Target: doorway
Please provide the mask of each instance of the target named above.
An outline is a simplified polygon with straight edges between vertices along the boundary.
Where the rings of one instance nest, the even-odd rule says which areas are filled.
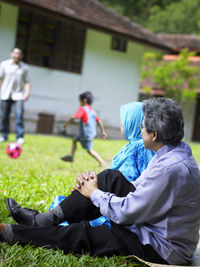
[[[193,141],[200,141],[200,95],[198,95],[197,100],[196,108],[195,117],[194,127],[193,134]]]

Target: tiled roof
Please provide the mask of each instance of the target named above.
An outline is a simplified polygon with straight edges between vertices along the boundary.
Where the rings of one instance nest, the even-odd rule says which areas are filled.
[[[115,34],[130,40],[136,41],[147,45],[167,50],[172,50],[172,45],[166,44],[154,34],[150,32],[138,24],[133,22],[128,18],[122,16],[108,8],[101,3],[96,0],[1,0],[10,3],[24,7],[29,8],[51,12],[51,14],[58,15],[62,17],[69,18],[80,22],[88,27],[92,28],[112,34]]]
[[[200,41],[199,41],[197,36],[193,34],[189,35],[190,34],[157,34],[157,38],[158,37],[165,43],[171,44],[171,45],[175,47],[174,51],[179,51],[184,48],[187,48],[192,51],[200,52]]]
[[[174,61],[178,59],[179,58],[179,54],[173,55],[175,54],[169,54],[171,55],[166,54],[164,55],[163,56],[163,60],[166,61]],[[189,60],[191,64],[196,64],[200,66],[200,56],[192,56],[187,59]]]

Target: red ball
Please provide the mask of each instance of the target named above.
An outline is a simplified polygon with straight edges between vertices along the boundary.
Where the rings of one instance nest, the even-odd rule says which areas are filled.
[[[15,143],[11,143],[7,146],[6,151],[9,157],[14,158],[15,158],[15,159],[19,157],[22,151],[22,149],[20,145],[21,144]]]

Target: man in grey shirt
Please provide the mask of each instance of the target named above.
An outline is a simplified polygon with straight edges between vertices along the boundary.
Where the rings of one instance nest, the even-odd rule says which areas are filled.
[[[18,48],[14,48],[11,52],[11,59],[1,62],[0,69],[0,76],[1,98],[1,127],[2,137],[0,138],[0,142],[4,142],[8,139],[9,129],[9,121],[11,109],[12,105],[14,108],[15,117],[16,123],[16,138],[18,143],[21,144],[24,142],[23,136],[24,134],[24,124],[23,120],[24,106],[24,101],[27,101],[30,95],[30,83],[28,75],[28,66],[21,61],[22,57],[22,51]]]
[[[92,255],[104,256],[121,255],[135,255],[147,261],[178,265],[187,265],[191,260],[199,239],[200,215],[200,172],[189,145],[181,141],[184,135],[184,122],[181,110],[175,102],[170,99],[160,98],[154,98],[144,102],[143,110],[145,115],[143,123],[142,136],[145,147],[156,152],[146,169],[136,181],[132,183],[126,180],[119,171],[108,169],[97,175],[93,172],[79,174],[74,192],[65,199],[53,210],[40,214],[36,211],[21,208],[14,199],[9,198],[6,200],[9,211],[19,225],[12,225],[0,224],[1,240],[9,243],[30,244],[38,246],[46,246],[62,249],[66,254],[71,252],[76,253],[88,252]],[[101,215],[108,217],[111,221],[112,228],[103,225],[92,228],[88,221],[96,218]],[[69,221],[69,226],[64,227],[57,225],[65,220]]]

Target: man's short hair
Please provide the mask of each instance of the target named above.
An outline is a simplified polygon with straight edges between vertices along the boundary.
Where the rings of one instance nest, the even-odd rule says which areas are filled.
[[[157,132],[157,137],[156,141],[161,142],[166,145],[177,145],[182,139],[184,135],[184,121],[181,108],[172,99],[160,97],[158,98],[154,98],[142,101],[144,102],[143,109],[145,117],[144,118],[144,122],[147,133]]]
[[[15,49],[17,49],[21,51],[21,53],[23,53],[22,49],[20,47],[16,46],[17,47],[13,47],[11,50],[12,53]]]
[[[94,99],[93,94],[89,91],[87,91],[79,95],[79,98],[82,100],[86,99],[88,104],[91,105],[92,104]]]

